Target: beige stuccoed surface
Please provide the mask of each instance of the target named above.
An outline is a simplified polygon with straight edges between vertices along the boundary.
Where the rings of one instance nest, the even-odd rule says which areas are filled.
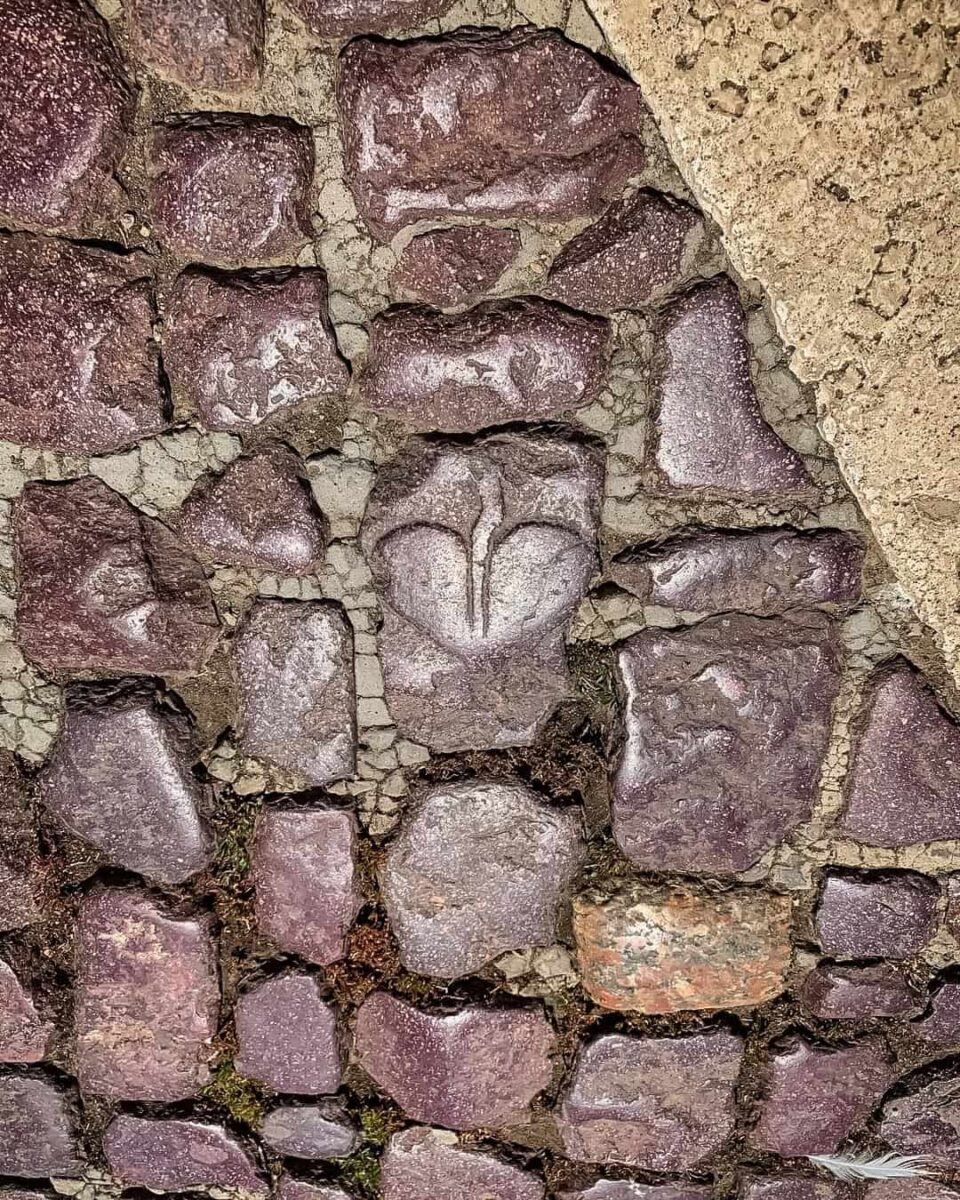
[[[593,0],[592,7],[620,61],[641,85],[689,186],[720,226],[736,269],[765,285],[784,341],[796,347],[792,366],[800,377],[816,383],[823,428],[892,565],[925,620],[939,636],[955,679],[960,682],[960,129],[960,72],[957,68],[960,3],[877,0]]]

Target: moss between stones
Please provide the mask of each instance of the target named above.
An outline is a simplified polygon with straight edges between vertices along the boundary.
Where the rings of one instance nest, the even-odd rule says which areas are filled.
[[[205,1086],[202,1092],[203,1097],[223,1110],[235,1121],[251,1129],[258,1128],[263,1115],[265,1096],[258,1084],[236,1072],[232,1060],[227,1059],[220,1062],[213,1068],[210,1080]]]

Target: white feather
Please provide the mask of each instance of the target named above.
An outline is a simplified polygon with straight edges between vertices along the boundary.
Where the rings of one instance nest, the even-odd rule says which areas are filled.
[[[854,1155],[808,1155],[810,1162],[825,1169],[843,1182],[854,1182],[864,1179],[877,1180],[924,1177],[924,1169],[927,1159],[919,1155],[899,1155],[892,1152],[872,1157],[869,1151]]]

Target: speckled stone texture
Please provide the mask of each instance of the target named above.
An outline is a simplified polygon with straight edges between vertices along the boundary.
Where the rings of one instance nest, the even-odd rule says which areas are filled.
[[[876,1181],[869,1183],[866,1189],[867,1200],[951,1200],[952,1189],[936,1180],[927,1178],[910,1178]]]
[[[483,1009],[471,1006],[447,1015],[432,1015],[379,991],[365,1000],[358,1011],[355,1029],[355,1051],[358,1063],[402,1108],[410,1119],[458,1130],[482,1127],[497,1129],[525,1122],[529,1117],[529,1104],[553,1077],[554,1031],[540,1008]]]
[[[891,847],[960,836],[960,728],[939,705],[935,695],[919,673],[903,661],[877,679],[861,713],[846,793],[847,806],[840,823],[841,832],[868,845]]]
[[[939,1046],[960,1047],[960,981],[948,978],[933,994],[930,1000],[929,1013],[913,1025],[915,1032],[933,1045]]]
[[[613,893],[586,893],[575,898],[573,924],[582,984],[592,999],[606,1009],[661,1014],[688,1010],[735,1008],[760,1005],[784,991],[791,958],[790,935],[792,905],[789,898],[751,889],[734,889],[716,894],[700,894],[679,889],[653,890],[628,885]]]
[[[264,1142],[280,1155],[307,1160],[342,1158],[352,1153],[359,1142],[359,1132],[342,1105],[335,1100],[319,1104],[277,1107],[264,1117],[261,1130]]]
[[[949,1072],[929,1077],[910,1078],[908,1092],[892,1099],[884,1106],[879,1131],[881,1137],[898,1153],[923,1155],[933,1170],[955,1170],[960,1164],[960,1100],[955,1074]]]
[[[624,643],[617,658],[626,696],[626,740],[615,775],[613,817],[615,838],[624,853],[640,867],[691,872],[735,872],[745,870],[811,815],[830,731],[831,706],[839,688],[839,633],[833,622],[817,612],[770,621],[747,616],[717,617],[680,632],[644,631]]]
[[[341,1081],[341,1054],[334,1010],[322,1000],[316,979],[304,974],[285,974],[259,983],[239,996],[234,1014],[238,1048],[234,1061],[236,1070],[277,1092],[300,1095],[330,1094],[337,1091]]]
[[[803,490],[811,484],[800,456],[780,439],[762,416],[751,377],[749,353],[744,331],[745,321],[737,291],[728,279],[695,288],[670,307],[661,321],[657,353],[659,361],[656,464],[667,486],[682,489],[712,489],[726,493],[750,495]]]
[[[34,824],[25,780],[16,758],[11,754],[0,751],[0,933],[21,929],[35,922],[40,914],[35,894],[37,879],[38,838]]]
[[[28,484],[15,507],[16,554],[22,577],[17,606],[17,635],[26,655],[48,671],[176,675],[197,672],[218,636],[219,624],[202,569],[164,525],[142,514],[97,479],[89,477],[65,484]]]
[[[75,1101],[69,1094],[52,1084],[38,1078],[25,1078],[9,1075],[0,1078],[0,1174],[20,1178],[73,1177],[81,1173],[80,1150],[76,1133],[77,1113]]]
[[[601,1179],[590,1186],[576,1191],[559,1192],[557,1200],[710,1200],[711,1188],[692,1185],[650,1185],[621,1180]]]
[[[353,1200],[344,1191],[337,1187],[312,1184],[285,1175],[280,1179],[277,1190],[278,1200]]]
[[[440,751],[529,744],[569,687],[563,634],[585,591],[596,564],[595,540],[601,469],[598,457],[583,444],[557,438],[499,434],[468,444],[416,443],[381,472],[367,509],[361,540],[384,604],[384,622],[379,636],[388,707],[403,733]]]
[[[525,28],[510,31],[468,30],[434,40],[421,39],[392,44],[363,38],[349,45],[341,56],[337,87],[344,136],[347,177],[362,215],[377,235],[385,238],[406,223],[449,215],[561,219],[598,212],[643,164],[643,150],[636,133],[642,109],[639,89],[602,66],[589,52],[564,40],[557,32]],[[489,96],[499,96],[495,120],[491,116]]]
[[[341,810],[299,809],[287,811],[267,810],[258,821],[252,855],[256,914],[260,932],[284,949],[323,967],[343,956],[345,936],[360,907],[359,886],[355,864],[356,824],[352,814]]]
[[[0,1063],[34,1063],[44,1058],[53,1030],[52,1024],[41,1019],[31,997],[8,964],[0,959]]]
[[[113,175],[128,144],[136,100],[102,18],[82,0],[4,0],[0,7],[0,25],[4,30],[0,61],[0,212],[5,220],[55,231],[78,232],[105,211],[117,208],[120,197]]]
[[[816,915],[817,935],[824,953],[843,958],[885,957],[895,959],[906,959],[918,954],[934,934],[939,890],[936,881],[912,872],[863,873],[831,871],[826,874]]]
[[[757,1123],[748,1135],[752,1146],[786,1157],[833,1153],[844,1140],[861,1127],[896,1078],[895,1062],[881,1038],[869,1037],[838,1047],[821,1047],[797,1035],[771,1051],[762,1076],[763,1093]]]
[[[292,603],[276,600],[261,600],[251,609],[233,645],[240,692],[239,735],[244,751],[287,773],[298,786],[323,786],[352,773],[355,763],[355,693],[351,630],[340,608],[326,602]]]
[[[424,1128],[410,1128],[392,1137],[383,1156],[381,1182],[383,1200],[462,1200],[466,1197],[481,1197],[485,1200],[544,1200],[544,1185],[533,1176],[488,1154],[458,1149],[456,1137],[443,1131]]]
[[[871,1017],[902,1017],[917,1013],[923,1006],[923,1000],[902,974],[889,964],[847,966],[825,963],[814,969],[805,979],[800,993],[801,1005],[805,1012],[820,1019],[863,1019]]]
[[[820,1178],[807,1177],[799,1175],[748,1177],[742,1178],[739,1193],[741,1200],[851,1200],[856,1193],[850,1186]]]
[[[451,6],[452,0],[288,0],[288,5],[304,22],[309,30],[325,38],[345,37],[359,33],[381,33],[393,30],[404,30],[416,27],[443,13]]]
[[[215,952],[206,919],[172,917],[149,896],[136,890],[94,890],[83,899],[79,912],[75,1025],[77,1074],[84,1093],[122,1100],[176,1101],[196,1095],[208,1077],[209,1040],[216,1034],[220,999]]]
[[[348,369],[339,355],[328,313],[326,276],[319,269],[281,269],[228,272],[186,271],[178,277],[170,299],[164,324],[163,355],[174,398],[180,407],[196,414],[208,429],[236,432],[253,431],[272,418],[271,425],[289,414],[326,406],[347,387]]]
[[[286,119],[209,113],[171,119],[152,132],[149,184],[150,204],[157,232],[169,250],[178,257],[216,263],[289,261],[310,237],[309,198],[314,162],[312,141],[308,130]]]
[[[493,286],[519,253],[521,240],[516,230],[489,226],[456,226],[451,228],[431,230],[413,237],[403,250],[390,276],[391,288],[403,298],[441,307],[452,307],[474,302]]]
[[[718,530],[672,539],[653,548],[624,553],[610,566],[610,579],[642,601],[678,610],[708,613],[731,611],[763,616],[778,615],[790,609],[824,605],[839,609],[854,605],[860,597],[864,547],[853,535],[833,530],[802,532],[786,529],[755,531]]]
[[[161,1192],[174,1192],[212,1187],[238,1189],[253,1196],[267,1196],[270,1186],[259,1174],[249,1155],[236,1139],[221,1126],[186,1120],[142,1118],[122,1112],[108,1126],[103,1137],[103,1149],[110,1171],[128,1187],[141,1187]]]
[[[655,1171],[689,1170],[719,1150],[734,1125],[734,1091],[743,1055],[743,1040],[729,1033],[719,1030],[675,1038],[641,1038],[607,1034],[589,1043],[582,1052],[569,1087],[562,1100],[558,1122],[566,1153],[575,1160],[600,1163],[617,1162]]]
[[[580,821],[574,812],[552,808],[528,788],[485,781],[474,781],[432,788],[405,817],[399,837],[388,847],[381,878],[382,893],[405,967],[417,973],[449,979],[475,972],[498,955],[512,949],[553,944],[557,938],[558,915],[583,851]]]
[[[263,0],[130,0],[125,6],[129,35],[136,54],[161,75],[187,87],[229,93],[241,91],[256,85],[262,66],[265,19]]]

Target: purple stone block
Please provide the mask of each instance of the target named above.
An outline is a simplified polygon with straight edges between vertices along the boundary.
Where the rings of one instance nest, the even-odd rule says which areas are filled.
[[[717,617],[678,632],[645,630],[623,643],[618,656],[626,697],[626,739],[614,782],[614,833],[623,852],[643,869],[725,873],[744,871],[810,816],[816,798],[820,771],[830,732],[832,704],[839,688],[839,641],[836,623],[813,611],[772,620],[743,616]]]
[[[800,456],[785,444],[763,418],[751,379],[748,347],[744,333],[745,320],[735,286],[727,279],[688,292],[668,310],[660,328],[658,354],[660,361],[657,464],[666,482],[673,488],[713,488],[724,492],[749,494],[804,490],[812,484]]]
[[[315,978],[304,974],[289,974],[266,980],[240,996],[235,1009],[235,1021],[238,1049],[234,1064],[237,1071],[266,1085],[276,1092],[307,1095],[336,1092],[341,1083],[341,1053],[337,1034],[335,1012],[322,1000]],[[295,1113],[311,1111],[296,1108]]]
[[[269,1195],[269,1185],[239,1142],[221,1126],[185,1120],[149,1119],[121,1113],[109,1124],[103,1138],[103,1148],[110,1171],[128,1187],[141,1187],[160,1192],[174,1192],[212,1187],[236,1189],[253,1196]]]
[[[692,1185],[651,1185],[631,1182],[626,1180],[611,1180],[601,1179],[589,1187],[571,1192],[562,1192],[558,1194],[558,1200],[711,1200],[712,1191],[711,1187]]]
[[[280,1180],[277,1191],[278,1200],[353,1200],[345,1192],[336,1187],[313,1184],[294,1179],[284,1174]]]
[[[41,916],[34,892],[39,861],[39,846],[24,778],[15,755],[0,750],[0,932],[7,932],[33,924]]]
[[[457,1140],[445,1132],[424,1128],[410,1128],[392,1137],[382,1159],[381,1187],[383,1200],[465,1200],[468,1196],[485,1200],[544,1200],[544,1185],[532,1175],[489,1155],[457,1148]]]
[[[929,1014],[914,1023],[913,1028],[919,1035],[929,1042],[939,1047],[960,1047],[960,981],[948,980],[931,996]]]
[[[825,963],[816,968],[805,978],[800,995],[802,1008],[812,1016],[822,1019],[860,1019],[872,1017],[899,1017],[912,1015],[924,1007],[922,998],[898,970],[889,964],[847,966]]]
[[[175,1101],[195,1096],[208,1077],[209,1042],[216,1032],[220,997],[214,946],[205,920],[172,919],[147,894],[125,890],[106,890],[89,893],[80,904],[75,1020],[77,1073],[83,1092],[121,1100]]]
[[[74,1177],[82,1173],[76,1129],[77,1125],[76,1105],[66,1092],[40,1079],[9,1075],[0,1077],[0,1175],[23,1178]]]
[[[402,1109],[410,1119],[464,1131],[480,1127],[497,1129],[527,1121],[531,1101],[550,1081],[553,1073],[554,1031],[540,1008],[502,1009],[467,1008],[446,1016],[427,1014],[380,991],[363,1001],[356,1018],[355,1047],[358,1063]]]
[[[857,1194],[856,1189],[838,1182],[829,1182],[825,1179],[797,1176],[765,1177],[751,1177],[742,1181],[739,1191],[740,1200],[854,1200]]]
[[[0,1062],[15,1063],[33,1063],[41,1061],[45,1056],[53,1030],[50,1024],[41,1020],[31,997],[24,989],[16,975],[7,963],[0,959]]]
[[[905,1094],[892,1099],[884,1106],[879,1134],[896,1153],[922,1156],[928,1160],[928,1169],[956,1170],[960,1165],[960,1100],[955,1073],[951,1071],[913,1087]]]
[[[321,1159],[342,1158],[352,1153],[359,1141],[358,1130],[339,1102],[327,1102],[323,1104],[279,1107],[273,1110],[264,1118],[261,1134],[264,1141],[278,1154],[301,1159]]]
[[[452,228],[430,230],[413,238],[404,249],[390,277],[392,289],[404,298],[440,307],[452,307],[476,302],[488,292],[519,253],[521,242],[519,234],[513,229],[484,226],[456,226]]]
[[[338,38],[360,33],[382,33],[390,30],[413,29],[418,28],[450,7],[452,0],[287,0],[289,7],[303,20],[310,31],[324,38]]]
[[[930,1178],[905,1178],[869,1182],[865,1191],[866,1200],[953,1200],[956,1194],[953,1188]]]
[[[905,959],[919,953],[935,932],[939,888],[934,880],[912,872],[858,873],[835,870],[826,873],[816,917],[817,933],[824,953],[837,957],[860,958],[882,957]]]
[[[127,26],[135,53],[160,74],[187,87],[232,93],[256,86],[262,65],[265,20],[263,0],[128,0],[126,6]]]

